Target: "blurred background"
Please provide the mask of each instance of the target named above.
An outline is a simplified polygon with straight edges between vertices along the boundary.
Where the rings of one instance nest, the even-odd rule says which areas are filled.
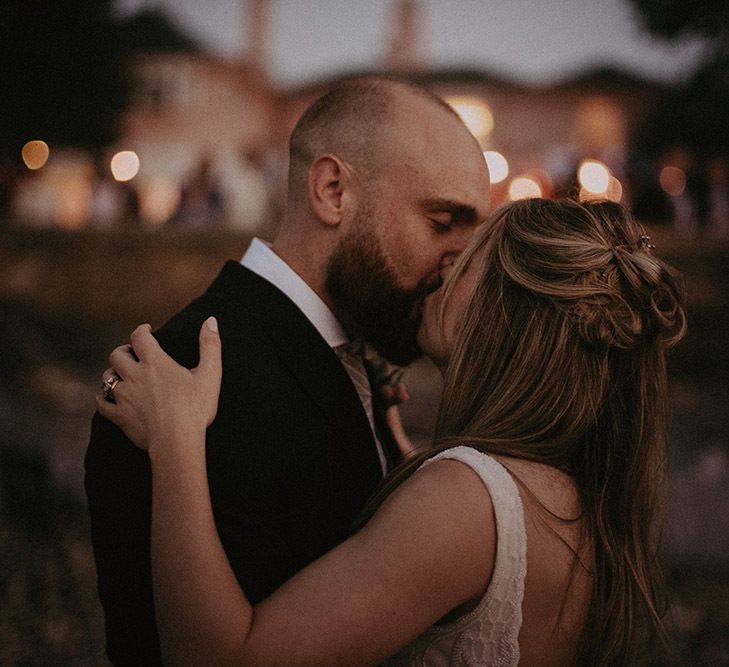
[[[103,665],[103,635],[83,492],[83,459],[94,401],[107,354],[142,320],[157,326],[206,287],[226,258],[239,259],[253,234],[267,238],[275,232],[285,198],[286,138],[304,107],[344,76],[392,71],[432,88],[459,112],[481,144],[490,167],[496,203],[526,196],[608,198],[625,203],[646,226],[658,251],[684,273],[689,299],[690,333],[669,359],[672,386],[667,509],[663,551],[671,594],[669,626],[675,649],[660,665],[729,665],[729,166],[729,4],[724,0],[691,3],[666,0],[509,0],[176,0],[4,0],[0,5],[0,341],[0,665]],[[405,375],[414,399],[405,407],[406,424],[417,439],[428,440],[440,387],[432,367],[420,361]]]

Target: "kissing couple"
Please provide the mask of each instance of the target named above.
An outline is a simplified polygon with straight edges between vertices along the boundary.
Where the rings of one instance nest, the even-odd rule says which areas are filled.
[[[344,81],[308,107],[291,134],[287,213],[271,246],[255,238],[240,262],[229,262],[206,292],[153,334],[145,324],[111,354],[86,456],[86,485],[109,659],[116,665],[633,665],[641,650],[662,636],[662,598],[653,527],[662,481],[666,393],[665,352],[686,329],[682,291],[674,272],[659,259],[641,227],[617,204],[532,199],[511,203],[489,213],[489,174],[480,147],[454,111],[437,96],[411,83],[380,76]],[[361,352],[365,343],[394,364],[407,365],[423,352],[443,371],[444,387],[433,443],[413,453],[398,425],[395,398],[374,386]]]

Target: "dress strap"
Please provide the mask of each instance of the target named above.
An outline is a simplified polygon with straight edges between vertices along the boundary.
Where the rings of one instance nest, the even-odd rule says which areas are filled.
[[[489,455],[467,446],[457,446],[436,454],[425,462],[424,466],[443,459],[457,460],[467,465],[478,474],[490,494],[496,519],[497,543],[493,574],[487,590],[476,608],[465,614],[451,623],[433,628],[435,634],[452,632],[456,628],[465,628],[471,624],[487,621],[505,629],[501,649],[514,660],[507,664],[517,664],[519,657],[518,636],[522,621],[522,605],[526,572],[526,534],[523,507],[516,483],[505,467]],[[471,638],[478,642],[477,636],[464,632],[459,650],[467,654],[479,653],[479,647],[462,645]]]

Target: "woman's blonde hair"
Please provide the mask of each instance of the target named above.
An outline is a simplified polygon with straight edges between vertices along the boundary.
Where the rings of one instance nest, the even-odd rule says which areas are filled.
[[[660,579],[653,528],[663,478],[665,417],[667,400],[665,350],[680,339],[686,329],[682,291],[672,270],[653,255],[651,243],[640,226],[617,204],[530,199],[508,204],[495,211],[460,258],[441,300],[445,303],[456,278],[482,248],[477,285],[463,319],[447,366],[434,446],[399,469],[372,502],[372,508],[417,468],[422,460],[449,446],[462,443],[484,451],[539,462],[567,471],[574,479],[580,496],[585,537],[594,549],[594,586],[580,662],[603,665],[630,662],[637,641],[646,631],[661,634]]]

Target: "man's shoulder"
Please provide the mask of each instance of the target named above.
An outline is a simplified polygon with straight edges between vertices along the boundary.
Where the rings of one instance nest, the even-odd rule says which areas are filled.
[[[201,296],[189,306],[193,306],[200,300],[218,303],[222,306],[226,304],[230,307],[242,306],[249,307],[253,304],[272,298],[276,298],[276,293],[280,291],[257,274],[238,262],[230,260],[225,263],[216,277]]]
[[[224,312],[249,313],[253,312],[268,313],[271,308],[282,309],[291,313],[296,313],[301,311],[287,295],[269,281],[238,262],[229,259],[203,294],[181,310],[179,314],[192,314],[198,309],[214,306]]]
[[[231,259],[224,265],[217,276],[204,292],[168,319],[155,333],[160,345],[172,356],[182,363],[194,362],[198,351],[198,334],[203,322],[212,315],[226,323],[227,327],[248,328],[258,309],[255,305],[266,298],[266,288],[260,284],[260,279],[247,269]]]
[[[274,332],[274,339],[291,334],[294,338],[307,339],[306,332],[313,327],[301,311],[287,296],[271,283],[239,263],[231,260],[226,263],[206,291],[174,315],[156,331],[155,335],[163,348],[179,362],[188,365],[196,365],[198,356],[198,334],[203,322],[212,315],[218,318],[222,337],[253,345],[266,345]]]

